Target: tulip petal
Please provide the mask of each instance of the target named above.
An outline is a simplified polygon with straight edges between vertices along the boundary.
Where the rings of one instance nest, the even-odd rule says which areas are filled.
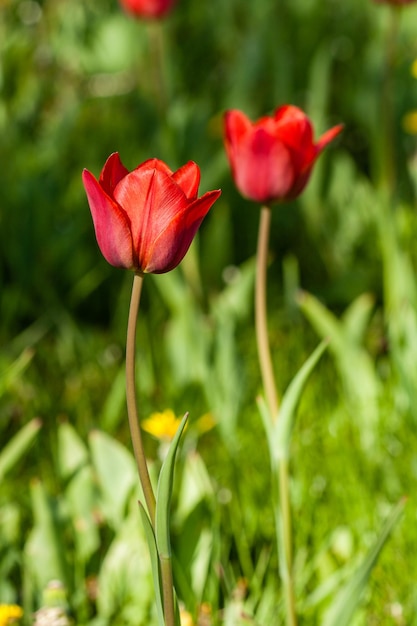
[[[93,220],[97,242],[102,253],[106,260],[113,266],[127,268],[133,268],[135,264],[133,254],[132,240],[129,220],[122,208],[108,196],[95,178],[88,170],[84,170],[82,176],[85,189]]]
[[[301,171],[312,163],[316,155],[316,151],[313,141],[313,129],[309,119],[302,110],[297,107],[290,105],[279,107],[275,113],[275,118],[276,124],[275,131],[276,137],[286,145],[291,151],[294,167],[296,171]]]
[[[317,142],[316,147],[317,153],[319,153],[343,130],[344,126],[342,123],[333,127],[324,133]]]
[[[238,143],[245,134],[250,131],[252,127],[252,123],[246,115],[239,110],[234,109],[226,112],[224,118],[226,139],[230,144]]]
[[[169,176],[172,176],[173,172],[164,162],[159,159],[155,158],[150,158],[136,167],[135,170],[150,170],[152,171],[157,170],[165,173]]]
[[[235,155],[235,180],[238,187],[245,196],[262,203],[268,203],[274,199],[283,197],[292,186],[294,179],[294,169],[290,152],[284,144],[262,128],[257,128],[254,132],[250,133],[241,143]]]
[[[166,227],[153,242],[147,251],[148,255],[142,271],[152,273],[164,273],[173,269],[179,264],[186,254],[201,223],[211,207],[221,194],[220,189],[208,192],[190,204],[184,206],[183,210],[179,212],[167,223]]]
[[[125,168],[120,159],[119,154],[116,152],[109,156],[104,166],[100,175],[99,183],[106,193],[112,196],[115,187],[121,179],[130,172]]]
[[[197,198],[200,181],[200,170],[197,164],[192,161],[190,161],[180,168],[173,174],[172,178],[181,188],[186,196],[190,200],[194,200]]]
[[[149,259],[149,251],[160,234],[166,229],[168,225],[189,203],[182,189],[164,172],[158,169],[148,169],[139,167],[123,179],[116,188],[114,192],[115,199],[126,212],[131,222],[131,229],[134,247],[140,266],[143,270]]]
[[[146,19],[149,18],[160,18],[167,14],[172,8],[175,3],[175,0],[120,0],[121,4],[128,12],[137,17]]]

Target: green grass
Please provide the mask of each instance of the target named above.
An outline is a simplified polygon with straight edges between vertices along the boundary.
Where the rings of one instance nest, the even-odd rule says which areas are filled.
[[[268,446],[255,398],[262,392],[253,327],[253,265],[259,209],[239,196],[233,185],[222,145],[222,112],[238,107],[255,119],[288,102],[302,106],[312,118],[318,135],[334,123],[345,122],[343,137],[323,155],[304,194],[292,205],[274,208],[269,273],[269,324],[275,371],[281,395],[322,338],[330,335],[331,345],[307,383],[297,415],[291,445],[291,491],[294,519],[295,571],[301,625],[323,624],[326,609],[373,545],[392,508],[406,494],[408,501],[371,574],[353,625],[416,624],[415,530],[417,329],[415,136],[406,135],[401,123],[404,114],[417,106],[417,82],[409,72],[417,53],[415,5],[402,10],[391,69],[387,72],[387,40],[392,16],[389,7],[361,0],[344,3],[320,0],[236,2],[182,0],[157,34],[163,41],[163,92],[155,93],[158,69],[150,28],[123,15],[116,2],[45,1],[33,3],[4,3],[0,8],[0,188],[0,460],[5,458],[8,443],[33,419],[41,419],[42,428],[7,460],[0,484],[0,602],[23,603],[29,625],[31,612],[40,607],[47,576],[62,575],[75,623],[94,626],[151,624],[156,619],[145,543],[138,515],[124,400],[124,349],[131,276],[106,265],[97,247],[81,179],[84,166],[98,175],[106,157],[116,149],[129,168],[154,155],[177,167],[192,158],[202,167],[202,191],[222,187],[222,197],[207,217],[189,258],[172,275],[146,278],[138,330],[138,389],[140,414],[144,417],[169,407],[179,415],[189,410],[190,420],[179,455],[174,492],[172,533],[179,595],[194,613],[202,601],[211,604],[214,624],[238,625],[241,607],[261,626],[284,623],[276,546]],[[113,484],[100,464],[107,443],[108,463],[126,462],[127,488],[118,504],[110,499],[120,488],[115,475]],[[198,433],[197,419],[212,411],[218,426],[205,434]],[[146,435],[145,449],[158,468],[158,443]],[[126,544],[144,555],[126,571]],[[384,83],[388,85],[390,118],[383,117]],[[98,576],[102,588],[98,600],[92,592]],[[143,596],[137,594],[136,576],[143,577]],[[300,298],[299,288],[314,296],[317,300]],[[395,177],[387,177],[393,161]]]

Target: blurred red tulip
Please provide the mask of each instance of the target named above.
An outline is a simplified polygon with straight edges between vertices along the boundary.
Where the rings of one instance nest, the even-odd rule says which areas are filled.
[[[97,241],[103,256],[113,266],[136,270],[141,273],[165,273],[176,267],[184,257],[203,219],[220,194],[220,190],[210,191],[198,198],[200,171],[196,163],[190,161],[174,173],[159,159],[149,159],[130,172],[121,163],[118,153],[114,153],[107,159],[98,181],[89,171],[83,170],[83,181],[92,215]]]
[[[173,7],[176,1],[177,0],[120,0],[120,3],[127,12],[139,18],[159,18],[165,16]]]
[[[373,0],[377,3],[382,3],[394,5],[401,5],[410,4],[416,1],[417,0]]]
[[[327,131],[319,140],[317,144],[313,143],[313,131],[311,121],[298,107],[288,105],[278,108],[273,116],[265,116],[253,124],[240,110],[229,110],[225,116],[225,146],[235,184],[242,195],[250,199],[264,204],[293,199],[298,196],[306,185],[317,157],[327,144],[339,134],[344,126],[338,125]]]

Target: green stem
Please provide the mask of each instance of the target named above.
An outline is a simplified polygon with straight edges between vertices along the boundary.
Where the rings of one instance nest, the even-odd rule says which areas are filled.
[[[150,20],[147,26],[151,62],[150,63],[150,71],[152,82],[152,87],[155,105],[160,115],[163,122],[166,123],[165,119],[168,106],[168,95],[167,74],[165,64],[166,57],[164,48],[165,46],[162,20]]]
[[[382,148],[383,170],[383,181],[392,197],[395,190],[397,173],[396,170],[396,137],[395,120],[394,101],[393,97],[395,93],[395,69],[397,53],[400,12],[401,7],[393,6],[391,8],[390,19],[386,35],[385,48],[386,52],[382,92],[382,112],[383,144]]]
[[[266,294],[268,249],[271,218],[271,207],[263,206],[261,212],[258,239],[255,302],[255,320],[259,362],[268,407],[272,419],[278,419],[279,403],[272,363],[268,336]],[[295,604],[292,558],[292,529],[290,499],[289,472],[288,460],[282,459],[278,465],[273,467],[274,477],[279,495],[275,497],[276,503],[276,529],[277,529],[280,569],[284,591],[286,608],[286,617],[288,626],[296,626],[297,622]]]
[[[287,625],[290,626],[296,626],[297,622],[295,602],[292,556],[292,526],[290,502],[289,475],[288,459],[281,459],[278,467],[279,497],[280,517],[282,542],[280,560],[281,565],[280,567],[285,596]]]
[[[134,277],[129,311],[126,348],[126,391],[129,426],[139,476],[153,530],[155,527],[155,512],[156,506],[155,497],[150,479],[144,451],[137,410],[135,376],[136,327],[143,281],[143,276],[137,272]],[[159,555],[163,595],[164,619],[166,626],[175,626],[175,613],[172,568],[171,558]]]
[[[266,281],[269,237],[271,217],[271,208],[264,206],[261,210],[260,222],[258,236],[256,278],[255,303],[255,319],[258,354],[263,384],[270,413],[273,420],[278,417],[279,402],[275,382],[268,336],[266,294]]]
[[[175,611],[173,587],[172,565],[172,561],[170,557],[164,557],[160,555],[160,561],[162,585],[163,601],[165,622],[166,626],[176,626],[175,615]]]
[[[129,426],[134,453],[140,480],[152,526],[155,527],[155,498],[149,475],[142,439],[138,416],[136,399],[135,382],[135,360],[137,316],[138,314],[143,280],[143,276],[137,273],[134,277],[131,298],[128,321],[126,348],[126,394]]]

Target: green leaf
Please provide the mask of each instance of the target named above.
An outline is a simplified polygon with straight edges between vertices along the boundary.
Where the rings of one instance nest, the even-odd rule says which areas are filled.
[[[265,431],[270,452],[270,456],[271,460],[275,458],[274,445],[274,433],[275,431],[273,419],[270,413],[266,403],[263,397],[259,396],[257,399],[258,409],[259,409]]]
[[[88,450],[83,440],[72,425],[67,422],[60,424],[58,431],[58,457],[60,472],[63,478],[67,479],[74,475],[80,468],[86,464],[89,458]]]
[[[98,617],[106,619],[105,624],[114,626],[148,624],[153,622],[149,618],[154,606],[154,589],[151,562],[148,556],[147,540],[144,529],[138,518],[137,495],[133,494],[129,501],[128,512],[116,530],[114,538],[105,554],[104,560],[100,564],[98,576],[98,586],[100,590],[97,599],[97,607]]]
[[[354,300],[346,310],[343,315],[343,321],[346,337],[352,341],[356,345],[360,346],[364,338],[375,304],[375,299],[373,295],[369,293],[363,293]]]
[[[88,560],[99,547],[101,541],[98,522],[96,516],[96,512],[99,507],[99,496],[96,483],[96,479],[91,465],[86,465],[78,470],[69,483],[65,491],[65,500],[72,522],[74,537],[74,552],[78,563],[87,563]]]
[[[180,425],[170,446],[168,453],[162,466],[158,483],[156,502],[156,516],[155,525],[156,541],[159,555],[164,558],[170,558],[171,554],[169,525],[170,511],[169,511],[171,499],[175,459],[177,450],[181,435],[188,419],[188,413],[186,413],[183,418]]]
[[[142,504],[139,501],[140,512],[145,532],[146,539],[148,544],[151,562],[152,573],[155,591],[158,621],[161,626],[165,626],[164,618],[162,590],[161,585],[159,567],[159,559],[156,541],[152,526],[148,516]]]
[[[100,431],[94,431],[90,434],[89,441],[91,450],[93,465],[97,473],[99,486],[101,491],[103,501],[102,505],[107,521],[116,529],[121,523],[125,517],[127,504],[132,490],[138,487],[137,471],[132,454],[125,447],[112,437]]]
[[[5,371],[1,372],[0,379],[0,395],[6,392],[26,369],[29,365],[34,355],[34,350],[30,348],[25,348],[19,356]]]
[[[2,450],[0,454],[0,480],[4,478],[4,477],[23,456],[32,444],[42,425],[41,419],[35,418],[23,427],[6,445]]]
[[[405,498],[403,498],[392,511],[375,543],[351,579],[341,591],[327,613],[322,626],[349,626],[352,618],[360,602],[363,593],[373,568],[377,561],[381,551],[385,544],[390,534],[397,523],[402,513],[405,503]]]
[[[365,447],[371,447],[375,442],[376,425],[379,419],[379,407],[378,402],[380,390],[380,381],[377,375],[374,362],[365,348],[360,345],[360,340],[364,333],[366,322],[370,315],[372,302],[366,294],[358,298],[353,302],[340,320],[317,299],[311,294],[302,291],[298,299],[299,307],[322,338],[326,337],[330,339],[329,349],[333,354],[351,405],[352,415],[356,418],[362,442]]]
[[[283,397],[278,418],[275,423],[274,429],[272,433],[272,449],[273,457],[276,461],[289,458],[290,440],[295,418],[296,410],[305,385],[311,373],[322,355],[328,346],[328,341],[322,341],[312,354],[306,361],[290,384]]]
[[[63,530],[55,502],[50,499],[42,482],[38,480],[33,480],[30,487],[34,521],[34,526],[25,545],[26,568],[31,574],[39,591],[45,587],[50,580],[56,579],[62,581],[67,587],[68,579],[68,574]]]

